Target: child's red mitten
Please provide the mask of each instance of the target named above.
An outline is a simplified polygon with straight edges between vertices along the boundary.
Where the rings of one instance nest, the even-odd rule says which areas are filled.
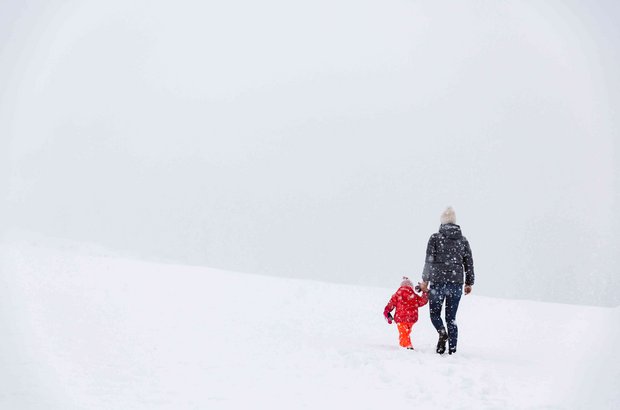
[[[385,316],[386,321],[387,319],[388,324],[391,324],[393,320],[393,318],[391,314],[392,313],[387,313]]]

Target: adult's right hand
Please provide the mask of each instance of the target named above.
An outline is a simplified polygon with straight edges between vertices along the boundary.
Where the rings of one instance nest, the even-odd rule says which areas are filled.
[[[464,294],[466,295],[470,294],[472,290],[472,286],[470,285],[466,285],[464,288]]]
[[[428,292],[428,282],[418,282],[418,284],[423,292]]]

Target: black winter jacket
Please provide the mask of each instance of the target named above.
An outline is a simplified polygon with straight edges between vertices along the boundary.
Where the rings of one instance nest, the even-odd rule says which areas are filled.
[[[474,270],[472,254],[470,246],[466,238],[462,235],[460,226],[453,224],[444,224],[440,226],[439,232],[432,235],[429,240],[426,253],[426,261],[423,274],[423,279],[426,282],[443,283],[453,283],[470,285],[474,285]]]

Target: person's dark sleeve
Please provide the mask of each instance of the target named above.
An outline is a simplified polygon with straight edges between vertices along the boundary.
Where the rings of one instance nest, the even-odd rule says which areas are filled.
[[[427,246],[425,262],[423,271],[422,275],[422,279],[425,283],[430,281],[431,265],[434,261],[434,247],[435,249],[434,240],[434,236],[431,236],[428,242]]]
[[[472,253],[471,248],[469,242],[465,239],[464,248],[463,263],[465,274],[465,284],[470,286],[474,285],[475,280],[474,267]]]

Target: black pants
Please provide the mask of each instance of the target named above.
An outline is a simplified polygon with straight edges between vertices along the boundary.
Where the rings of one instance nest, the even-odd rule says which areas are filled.
[[[447,330],[449,338],[449,349],[456,350],[458,335],[458,329],[456,321],[456,316],[459,303],[461,298],[463,285],[450,283],[433,283],[430,288],[429,297],[429,308],[431,321],[438,332],[445,329],[441,316],[442,307],[445,301],[445,318],[447,325]]]

